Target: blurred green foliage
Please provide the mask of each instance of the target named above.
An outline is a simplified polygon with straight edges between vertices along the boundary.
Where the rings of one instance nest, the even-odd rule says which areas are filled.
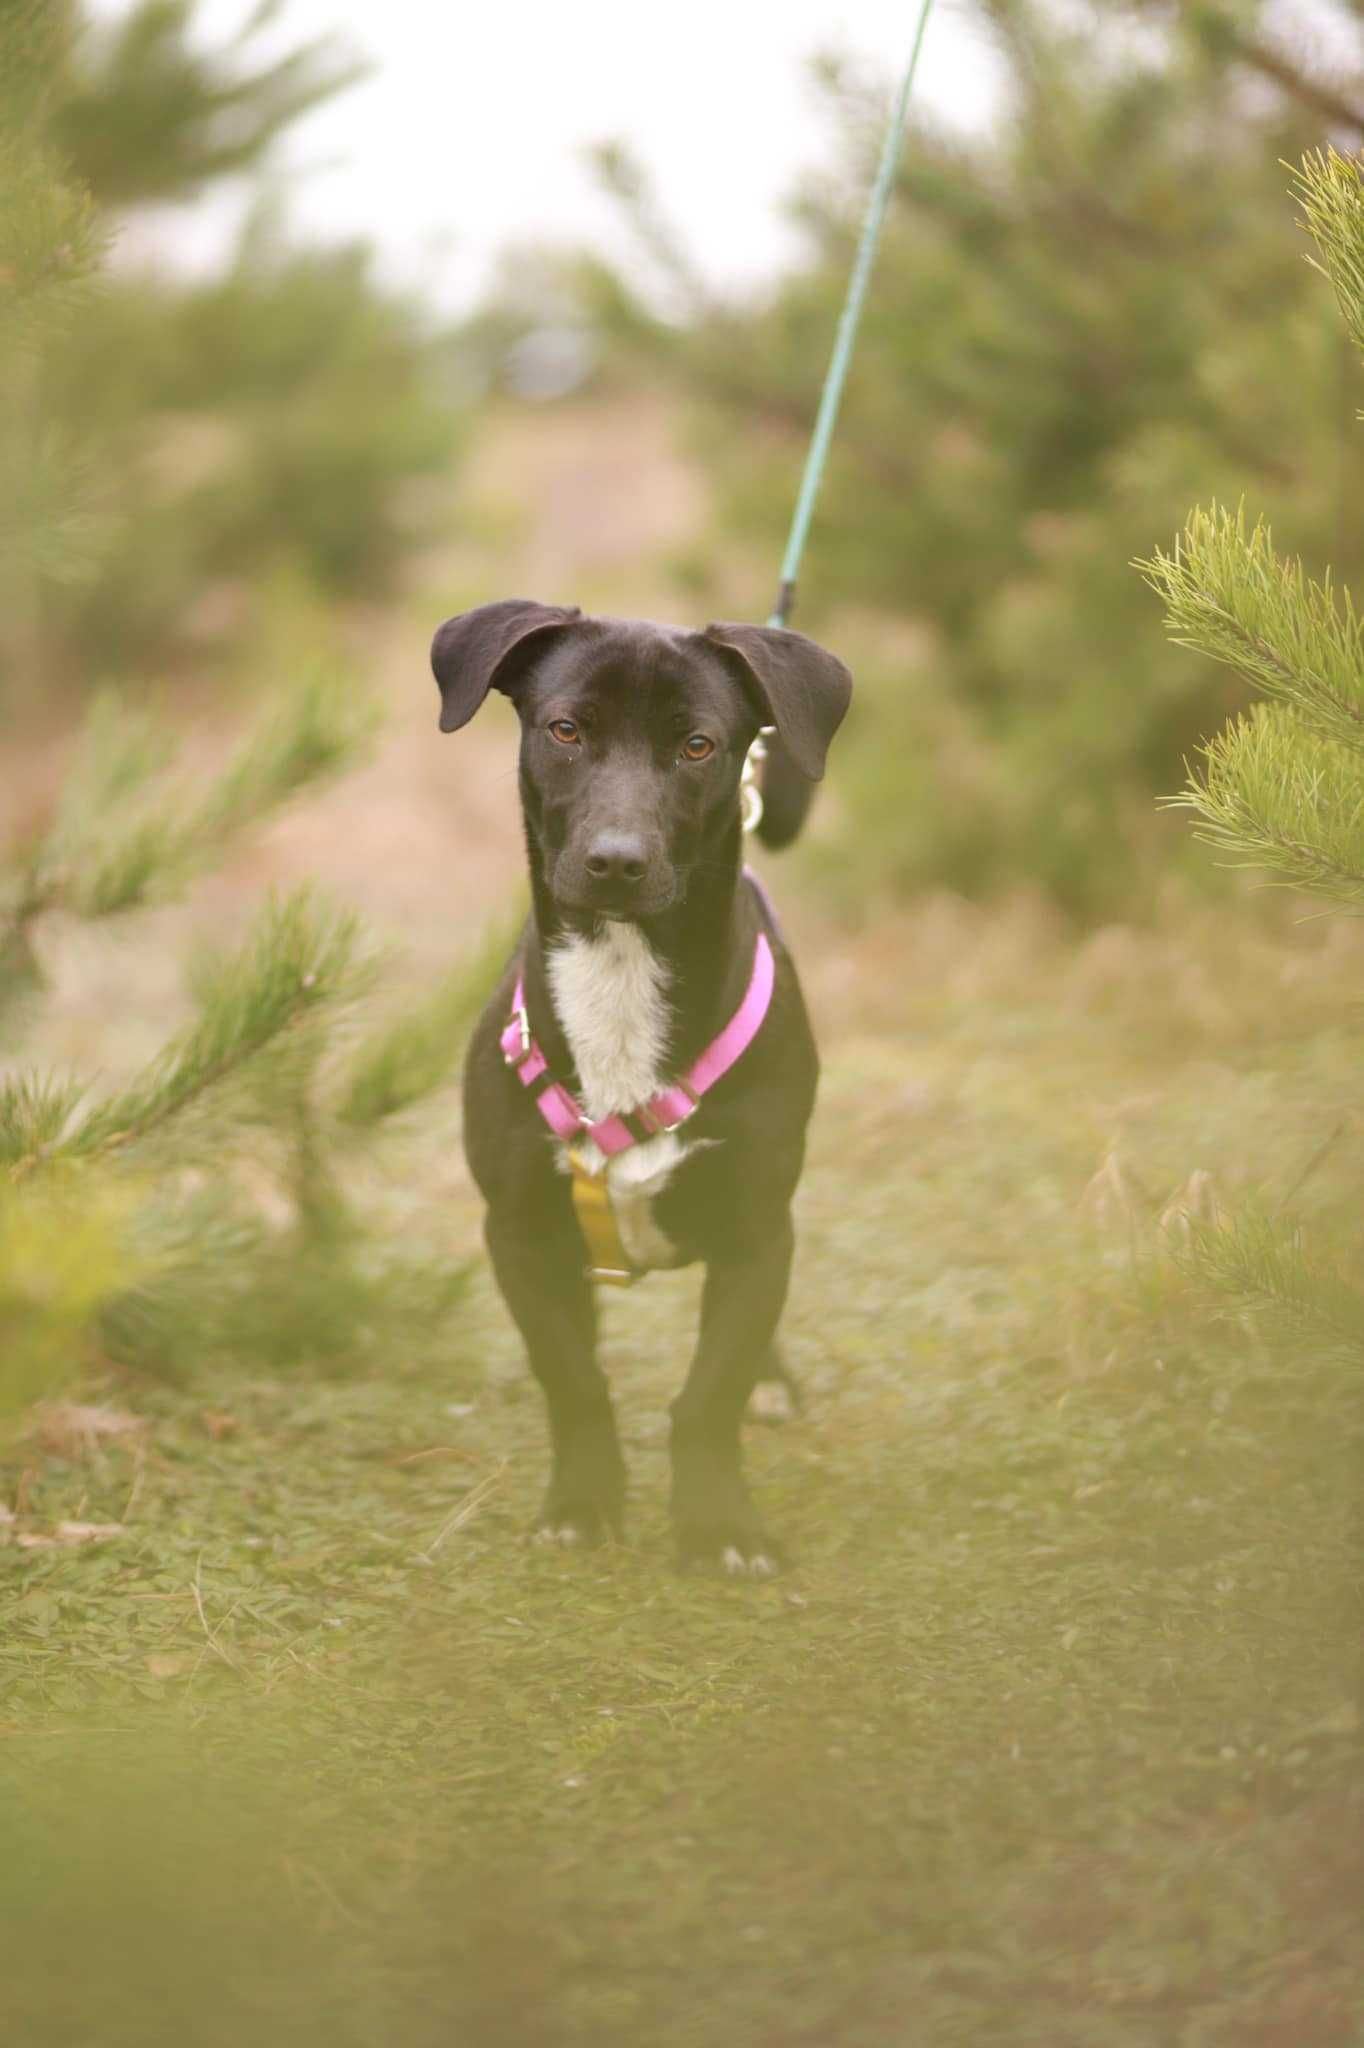
[[[355,74],[326,41],[253,65],[252,41],[279,10],[261,6],[225,55],[203,54],[193,0],[141,0],[97,30],[77,6],[21,0],[0,12],[0,287],[0,557],[0,694],[9,709],[68,679],[89,684],[207,647],[232,647],[265,703],[248,735],[206,772],[181,768],[172,719],[108,690],[95,695],[61,790],[18,836],[0,815],[0,1016],[8,1039],[0,1086],[0,1414],[70,1385],[99,1361],[184,1373],[209,1361],[352,1363],[383,1341],[420,1345],[460,1298],[465,1268],[442,1254],[422,1263],[376,1233],[343,1183],[337,1156],[447,1077],[461,1050],[457,1033],[383,1099],[349,1086],[347,1025],[377,966],[352,919],[305,889],[264,907],[241,943],[201,951],[191,975],[191,1016],[151,1060],[110,1084],[51,1072],[42,1057],[46,938],[54,920],[107,921],[172,895],[284,802],[354,764],[375,729],[375,707],[357,690],[318,600],[382,590],[398,568],[406,534],[398,487],[448,454],[455,420],[434,387],[430,346],[414,310],[376,288],[365,252],[293,253],[259,209],[225,275],[198,284],[100,267],[121,208],[198,193],[212,178],[251,170],[286,124]],[[436,992],[438,1022],[450,1027],[470,999],[455,975]]]
[[[1235,863],[1268,868],[1295,884],[1358,908],[1364,904],[1364,632],[1349,590],[1307,578],[1300,561],[1279,557],[1263,519],[1248,532],[1244,515],[1216,506],[1191,513],[1171,552],[1137,565],[1165,602],[1167,627],[1175,641],[1237,669],[1267,700],[1204,746],[1201,771],[1178,801],[1198,817],[1201,835]],[[1332,151],[1307,156],[1294,186],[1317,246],[1320,270],[1333,281],[1348,332],[1357,344],[1364,338],[1364,179],[1360,165]]]
[[[253,170],[279,134],[304,113],[363,76],[365,70],[334,36],[316,38],[273,60],[252,61],[255,37],[285,11],[280,0],[264,0],[247,14],[240,31],[221,55],[205,54],[195,33],[200,0],[133,0],[114,15],[94,19],[78,0],[47,0],[47,12],[57,18],[65,61],[50,115],[55,143],[103,206],[117,207],[196,196],[212,180]]]
[[[196,0],[140,0],[98,31],[77,6],[13,5],[0,29],[9,128],[0,157],[0,259],[26,286],[0,334],[0,693],[11,704],[128,672],[175,666],[232,648],[250,630],[259,582],[282,564],[330,599],[387,590],[423,516],[408,485],[449,462],[459,426],[423,315],[377,282],[364,246],[316,251],[293,247],[272,207],[257,205],[223,274],[195,281],[125,262],[98,266],[132,208],[196,197],[215,179],[252,173],[287,124],[356,77],[358,68],[329,40],[305,44],[270,64],[252,60],[253,39],[277,9],[260,9],[233,46],[206,52],[196,32]]]
[[[305,672],[286,687],[216,774],[195,781],[178,772],[164,730],[107,698],[98,700],[48,830],[0,855],[0,1010],[15,1051],[0,1079],[0,1418],[75,1382],[101,1360],[184,1377],[211,1363],[350,1369],[389,1346],[443,1342],[468,1269],[442,1250],[415,1256],[370,1215],[345,1171],[378,1131],[451,1078],[488,971],[483,954],[407,1005],[399,1024],[381,1015],[357,1041],[352,1022],[381,965],[354,920],[305,889],[266,904],[238,945],[202,947],[190,964],[191,1017],[148,1062],[111,1087],[41,1065],[45,926],[51,917],[107,921],[170,895],[290,797],[354,763],[374,723],[344,672]]]
[[[1267,525],[1216,505],[1191,512],[1170,553],[1136,564],[1165,603],[1166,625],[1175,642],[1234,668],[1259,692],[1262,700],[1203,745],[1199,767],[1176,804],[1194,814],[1199,835],[1229,864],[1254,867],[1347,908],[1364,908],[1364,635],[1350,592],[1306,577],[1301,561],[1277,555]],[[1205,1215],[1194,1228],[1190,1249],[1194,1265],[1235,1301],[1278,1313],[1303,1334],[1364,1354],[1364,1297],[1350,1278],[1360,1267],[1357,1199],[1332,1240],[1303,1244],[1296,1218],[1250,1208],[1234,1219]],[[1360,163],[1331,150],[1307,153],[1293,189],[1316,245],[1317,267],[1334,285],[1347,332],[1358,347],[1364,336],[1364,180]],[[1359,1100],[1356,1086],[1345,1099],[1347,1117]]]
[[[73,1381],[78,1363],[88,1363],[91,1334],[104,1301],[129,1287],[139,1274],[128,1236],[128,1201],[106,1184],[97,1190],[64,1182],[22,1192],[0,1180],[0,1427],[29,1403]],[[0,1102],[0,1127],[12,1103]]]
[[[1083,916],[1138,902],[1178,843],[1171,821],[1153,818],[1151,798],[1178,785],[1183,758],[1245,700],[1239,684],[1195,654],[1169,656],[1152,606],[1126,565],[1201,496],[1232,503],[1272,486],[1280,526],[1311,562],[1349,573],[1364,558],[1364,522],[1347,495],[1349,398],[1358,385],[1327,292],[1306,263],[1280,166],[1334,128],[1364,128],[1364,76],[1318,78],[1269,40],[1259,5],[1054,7],[1039,0],[977,0],[1005,61],[1004,117],[963,137],[936,132],[921,112],[913,120],[809,552],[797,625],[833,633],[857,660],[860,690],[833,768],[844,801],[826,858],[849,896],[943,881],[975,893],[1034,879]],[[701,398],[697,439],[722,496],[711,573],[738,542],[775,568],[846,282],[885,100],[833,64],[823,78],[843,145],[838,171],[799,200],[809,253],[760,307],[706,304],[676,275],[689,320],[666,330],[640,308],[617,310],[615,333]],[[655,263],[667,258],[647,196],[612,158],[609,178]],[[1355,10],[1334,0],[1324,8],[1343,47]]]

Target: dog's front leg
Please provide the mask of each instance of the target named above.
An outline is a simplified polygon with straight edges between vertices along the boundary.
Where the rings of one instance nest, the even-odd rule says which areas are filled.
[[[714,1562],[730,1573],[765,1577],[776,1569],[777,1551],[761,1527],[742,1475],[739,1425],[752,1389],[768,1359],[787,1291],[793,1246],[790,1218],[784,1214],[756,1246],[742,1254],[708,1262],[703,1295],[699,1341],[684,1389],[672,1406],[672,1507],[681,1560]]]
[[[623,1521],[624,1469],[607,1382],[596,1360],[595,1312],[591,1289],[583,1270],[583,1250],[570,1219],[571,1236],[549,1228],[529,1234],[521,1216],[503,1218],[494,1211],[488,1215],[486,1239],[499,1286],[525,1341],[531,1367],[547,1398],[554,1466],[537,1527],[545,1540],[569,1544],[596,1541],[608,1528],[618,1533]]]

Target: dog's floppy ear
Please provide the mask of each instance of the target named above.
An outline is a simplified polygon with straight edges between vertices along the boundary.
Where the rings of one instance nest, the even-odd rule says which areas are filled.
[[[450,733],[464,726],[478,710],[491,687],[505,687],[511,676],[498,673],[529,637],[572,623],[583,615],[578,607],[549,606],[531,600],[513,599],[490,603],[450,618],[439,627],[432,641],[431,664],[443,698],[439,730]]]
[[[704,638],[740,657],[767,723],[775,726],[798,770],[811,780],[821,779],[828,747],[851,700],[852,677],[842,662],[805,636],[784,628],[722,622],[708,625]]]

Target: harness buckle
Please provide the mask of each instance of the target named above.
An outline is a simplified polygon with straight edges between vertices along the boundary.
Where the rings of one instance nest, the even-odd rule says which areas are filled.
[[[514,1007],[508,1023],[518,1028],[519,1046],[511,1052],[503,1050],[502,1057],[505,1065],[514,1069],[519,1068],[530,1055],[532,1043],[527,1010],[524,1004]]]
[[[690,1118],[699,1105],[700,1097],[683,1079],[671,1084],[687,1096],[689,1107],[671,1123],[665,1123],[655,1116],[648,1102],[639,1106],[632,1113],[652,1136],[667,1135],[674,1133]]]

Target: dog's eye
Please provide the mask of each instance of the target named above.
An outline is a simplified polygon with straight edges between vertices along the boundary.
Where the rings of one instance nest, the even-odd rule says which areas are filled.
[[[573,745],[578,743],[581,737],[579,728],[576,722],[567,718],[560,718],[549,722],[547,729],[554,739],[564,745]]]
[[[681,752],[684,759],[694,762],[704,761],[715,752],[714,742],[706,736],[699,734],[693,734],[684,742]]]

